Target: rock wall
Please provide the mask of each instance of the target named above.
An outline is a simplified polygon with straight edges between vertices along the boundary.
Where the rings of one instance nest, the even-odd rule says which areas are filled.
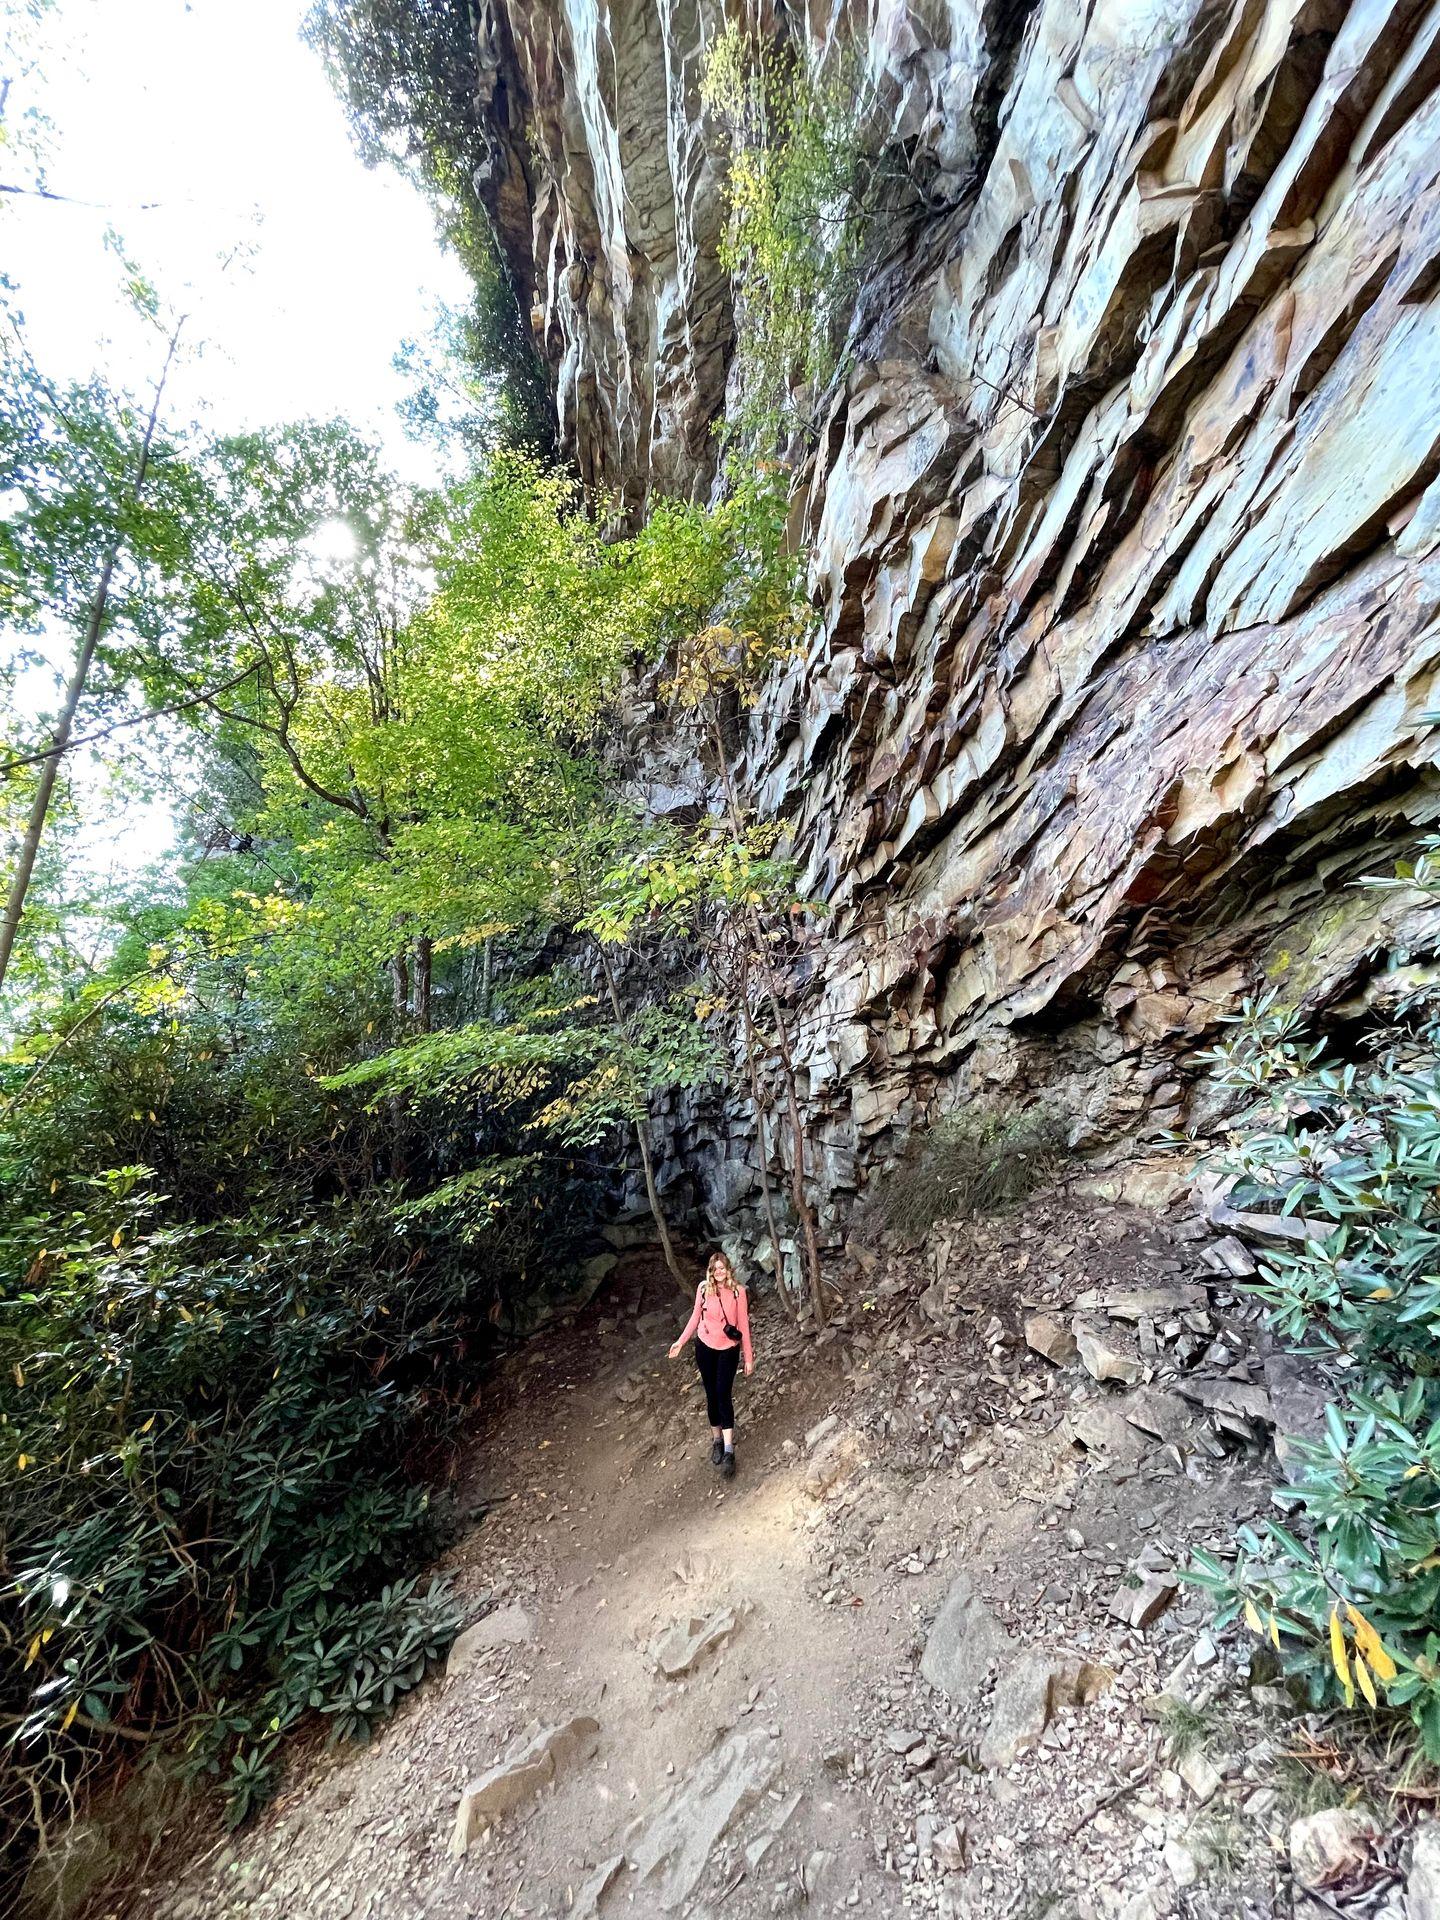
[[[1433,939],[1420,902],[1353,889],[1435,821],[1440,607],[1440,7],[1382,0],[1050,0],[1029,7],[961,0],[875,0],[843,21],[811,9],[808,47],[844,36],[864,47],[895,148],[926,181],[934,217],[909,225],[857,310],[848,369],[803,480],[819,633],[753,713],[743,749],[746,785],[763,813],[785,817],[829,916],[802,993],[801,1029],[829,1214],[916,1117],[980,1088],[1053,1091],[1084,1138],[1168,1127],[1193,1114],[1193,1056],[1239,996],[1267,980],[1316,1005],[1357,989],[1387,938]],[[489,0],[497,217],[554,379],[562,437],[590,482],[632,514],[650,491],[706,488],[734,343],[731,292],[715,258],[724,157],[698,106],[699,69],[721,9],[679,0]],[[691,1156],[708,1138],[712,1204],[723,1215],[745,1205],[752,1174],[709,1122],[679,1142]],[[655,804],[686,797],[696,776],[652,714]]]

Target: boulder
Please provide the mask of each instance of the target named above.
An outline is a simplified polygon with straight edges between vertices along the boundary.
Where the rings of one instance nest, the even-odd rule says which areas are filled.
[[[1111,1345],[1094,1329],[1082,1323],[1076,1323],[1074,1330],[1081,1362],[1087,1372],[1098,1382],[1116,1382],[1126,1385],[1138,1384],[1143,1374],[1143,1366],[1138,1358]]]
[[[1182,1379],[1179,1390],[1184,1396],[1219,1417],[1228,1416],[1243,1423],[1273,1424],[1273,1410],[1269,1392],[1264,1385],[1225,1378],[1221,1379]]]
[[[1256,1274],[1258,1264],[1243,1243],[1233,1235],[1227,1234],[1209,1244],[1201,1253],[1202,1263],[1209,1272],[1230,1278],[1243,1279]]]
[[[1406,1884],[1407,1920],[1440,1920],[1440,1820],[1430,1819],[1421,1823],[1416,1832]]]
[[[1187,1888],[1194,1885],[1199,1877],[1199,1866],[1194,1854],[1182,1840],[1172,1837],[1163,1844],[1163,1859],[1173,1881],[1177,1888]]]
[[[966,1863],[966,1828],[953,1819],[934,1829],[931,1835],[929,1850],[938,1867],[945,1873],[958,1873],[964,1870]]]
[[[498,1647],[522,1644],[534,1639],[535,1624],[530,1614],[518,1603],[512,1602],[488,1613],[463,1631],[452,1644],[446,1664],[446,1679],[453,1680],[466,1676],[475,1668],[484,1654]]]
[[[930,1629],[919,1667],[928,1684],[956,1699],[972,1693],[988,1662],[1012,1647],[1011,1636],[976,1591],[969,1575],[963,1572],[956,1576]]]
[[[1045,1731],[1051,1713],[1058,1668],[1055,1659],[1041,1652],[1028,1650],[1001,1665],[992,1696],[989,1722],[978,1746],[981,1765],[993,1771],[1009,1766],[1020,1754],[1037,1745]]]
[[[1192,1164],[1180,1164],[1172,1157],[1129,1164],[1100,1175],[1089,1176],[1074,1183],[1076,1192],[1085,1197],[1162,1212],[1192,1189]],[[1142,996],[1135,1004],[1141,1016],[1136,1025],[1143,1027],[1147,1037],[1163,1038],[1167,1033],[1185,1031],[1188,1004],[1180,996],[1153,994]]]
[[[647,1213],[642,1216],[618,1221],[604,1226],[600,1230],[601,1237],[608,1242],[612,1249],[623,1251],[655,1244],[656,1232],[653,1218]]]
[[[1175,1771],[1192,1796],[1203,1805],[1211,1800],[1223,1784],[1223,1775],[1203,1753],[1195,1752],[1187,1755],[1175,1764]]]
[[[820,1499],[853,1469],[859,1458],[859,1440],[851,1430],[836,1428],[818,1443],[806,1468],[803,1480],[804,1491],[813,1498]]]
[[[1042,1312],[1029,1316],[1024,1323],[1024,1336],[1028,1346],[1055,1365],[1062,1367],[1072,1364],[1078,1356],[1078,1344],[1072,1332],[1055,1316]]]
[[[1207,1305],[1207,1295],[1202,1287],[1183,1284],[1163,1284],[1148,1286],[1111,1286],[1088,1289],[1076,1297],[1075,1306],[1082,1314],[1101,1310],[1111,1319],[1133,1324],[1146,1317],[1156,1319],[1202,1309]]]
[[[1322,1891],[1351,1876],[1363,1866],[1376,1833],[1372,1821],[1350,1808],[1328,1808],[1295,1821],[1289,1831],[1288,1850],[1292,1874],[1298,1886],[1308,1891]]]
[[[1147,1889],[1135,1893],[1119,1911],[1118,1920],[1160,1920],[1161,1911],[1156,1894]]]
[[[1080,1707],[1090,1706],[1113,1687],[1116,1677],[1113,1670],[1097,1661],[1069,1659],[1057,1670],[1052,1697],[1052,1705],[1069,1704]]]
[[[738,1616],[734,1609],[726,1607],[703,1617],[693,1616],[674,1622],[651,1642],[648,1650],[649,1656],[657,1671],[667,1679],[678,1679],[688,1674],[734,1632],[738,1624]]]
[[[1177,1395],[1154,1387],[1142,1387],[1123,1397],[1119,1410],[1122,1416],[1129,1424],[1166,1444],[1181,1445],[1194,1438],[1194,1417],[1186,1403]]]
[[[1119,1406],[1093,1403],[1076,1408],[1066,1419],[1062,1426],[1072,1444],[1093,1455],[1105,1457],[1118,1464],[1129,1465],[1139,1460],[1145,1445],[1138,1430],[1126,1420]]]
[[[626,1836],[625,1854],[635,1869],[637,1884],[645,1890],[645,1900],[634,1910],[671,1912],[685,1905],[699,1885],[714,1846],[772,1785],[780,1771],[780,1746],[761,1728],[752,1726],[728,1732]]]
[[[529,1731],[503,1758],[463,1790],[457,1810],[451,1853],[461,1855],[498,1821],[527,1802],[559,1776],[593,1756],[598,1744],[599,1722],[589,1716],[578,1715],[558,1725]]]
[[[598,1865],[578,1890],[573,1906],[569,1910],[566,1920],[595,1920],[602,1900],[623,1867],[625,1860],[624,1853],[616,1853]]]
[[[1263,1355],[1264,1378],[1274,1425],[1273,1444],[1278,1463],[1289,1472],[1300,1463],[1296,1442],[1318,1440],[1324,1435],[1324,1407],[1333,1398],[1315,1361],[1277,1347]]]
[[[1174,1573],[1147,1571],[1122,1583],[1110,1600],[1108,1610],[1111,1616],[1129,1626],[1142,1630],[1149,1627],[1173,1603],[1179,1583]]]

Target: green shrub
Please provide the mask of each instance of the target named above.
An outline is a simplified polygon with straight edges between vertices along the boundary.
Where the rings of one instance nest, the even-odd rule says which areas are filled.
[[[1063,1115],[1042,1106],[1013,1111],[972,1105],[947,1116],[913,1140],[907,1157],[884,1176],[876,1199],[887,1224],[902,1235],[918,1239],[938,1220],[1001,1212],[1018,1203],[1043,1182],[1064,1150],[1068,1125]]]
[[[1268,1001],[1246,1004],[1233,1034],[1212,1056],[1222,1085],[1261,1097],[1220,1164],[1237,1177],[1232,1199],[1239,1207],[1303,1218],[1308,1235],[1286,1250],[1264,1254],[1255,1286],[1277,1334],[1307,1344],[1325,1363],[1336,1398],[1326,1410],[1324,1439],[1298,1446],[1299,1469],[1275,1496],[1288,1521],[1241,1530],[1236,1564],[1197,1552],[1191,1578],[1217,1595],[1221,1623],[1240,1617],[1274,1644],[1313,1702],[1387,1704],[1410,1715],[1431,1760],[1440,1761],[1440,1242],[1440,1023],[1413,1000],[1382,1033],[1371,1060],[1340,1063],[1301,1039],[1296,1018]]]
[[[530,1120],[567,1091],[566,1076],[540,1072],[522,1096],[390,1099],[375,1114],[324,1083],[324,1070],[381,1043],[389,1030],[384,978],[270,945],[198,950],[178,980],[159,974],[119,997],[97,991],[0,1053],[0,1698],[0,1884],[49,1822],[63,1822],[121,1756],[138,1758],[148,1746],[222,1792],[228,1818],[241,1819],[271,1787],[283,1735],[308,1715],[327,1721],[335,1738],[362,1739],[443,1650],[455,1623],[445,1590],[416,1577],[438,1542],[428,1485],[478,1361],[523,1316],[538,1281],[564,1276],[587,1240],[609,1170],[587,1156],[517,1152]],[[128,934],[114,965],[122,981],[138,972]]]
[[[271,1784],[279,1738],[308,1712],[328,1717],[335,1738],[362,1739],[447,1646],[456,1618],[442,1587],[396,1578],[434,1546],[430,1498],[408,1470],[417,1441],[444,1415],[430,1385],[435,1354],[452,1343],[464,1275],[416,1236],[398,1237],[379,1204],[287,1218],[274,1211],[201,1227],[164,1223],[142,1167],[96,1180],[90,1204],[63,1214],[9,1221],[0,1234],[0,1465],[4,1646],[0,1661],[6,1763],[0,1807],[14,1840],[38,1808],[69,1800],[116,1744],[161,1735],[181,1752],[186,1771],[220,1781],[231,1820],[244,1817]]]
[[[504,385],[488,427],[498,441],[548,453],[553,433],[548,388],[529,325],[474,182],[491,161],[479,101],[481,85],[479,31],[473,9],[454,0],[312,0],[302,28],[308,42],[322,55],[337,92],[348,107],[354,140],[366,165],[397,164],[416,180],[432,204],[444,240],[472,279],[473,301],[451,342],[460,363],[482,378],[499,376]]]

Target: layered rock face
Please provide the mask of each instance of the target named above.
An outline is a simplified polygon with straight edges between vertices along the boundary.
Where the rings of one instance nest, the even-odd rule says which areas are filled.
[[[625,0],[615,9],[587,0],[484,0],[479,22],[481,112],[492,161],[479,183],[553,381],[560,445],[604,506],[633,519],[653,489],[682,496],[703,487],[715,470],[714,421],[722,410],[734,333],[729,284],[716,258],[723,221],[723,157],[703,138],[699,95],[705,48],[716,29],[692,0]]]
[[[1181,1124],[1192,1108],[1193,1055],[1244,993],[1273,980],[1286,999],[1321,1004],[1357,990],[1386,941],[1433,939],[1421,902],[1354,889],[1435,822],[1440,605],[1440,6],[1344,0],[1049,0],[1029,8],[875,0],[827,32],[862,47],[897,149],[924,178],[938,211],[912,223],[859,307],[846,372],[802,481],[820,625],[808,654],[764,693],[743,745],[745,785],[761,813],[784,817],[827,915],[797,1021],[831,1206],[918,1117],[985,1088],[1060,1099],[1083,1137]],[[650,490],[704,491],[733,348],[732,294],[714,256],[723,213],[723,156],[699,109],[698,77],[719,10],[663,0],[494,0],[507,124],[494,121],[500,225],[553,372],[563,438],[593,484],[632,513]],[[744,1204],[750,1174],[721,1143],[711,1198],[721,1214]],[[686,787],[657,741],[656,790]]]

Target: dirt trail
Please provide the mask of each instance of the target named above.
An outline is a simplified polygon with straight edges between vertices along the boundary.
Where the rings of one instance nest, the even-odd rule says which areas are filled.
[[[1197,1253],[1149,1215],[1058,1195],[1013,1221],[974,1225],[855,1276],[843,1326],[804,1341],[763,1300],[752,1309],[758,1370],[738,1387],[740,1475],[728,1484],[713,1469],[692,1357],[664,1357],[685,1313],[669,1279],[642,1257],[622,1263],[600,1300],[504,1367],[476,1436],[461,1504],[484,1513],[444,1562],[469,1614],[522,1635],[476,1653],[459,1676],[431,1681],[364,1750],[297,1757],[285,1792],[258,1825],[134,1894],[133,1907],[164,1920],[283,1915],[285,1920],[521,1920],[521,1916],[822,1913],[1160,1917],[1273,1911],[1277,1808],[1255,1801],[1265,1763],[1246,1693],[1167,1570],[1192,1541],[1223,1537],[1264,1502],[1268,1478],[1259,1445],[1219,1444],[1206,1417],[1165,1390],[1165,1288],[1206,1326],[1211,1354],[1246,1376],[1244,1312],[1224,1291],[1196,1294]],[[528,1731],[582,1715],[599,1722],[597,1746],[457,1858],[449,1851],[459,1796]],[[1024,1342],[1026,1313],[1067,1307],[1095,1286],[1152,1290],[1152,1312],[1135,1325],[1099,1316],[1107,1340],[1135,1354],[1150,1383],[1100,1384],[1075,1363],[1058,1369]],[[1214,1783],[1168,1766],[1153,1698],[1178,1665],[1207,1725]],[[650,1643],[673,1624],[719,1615],[718,1644],[676,1679],[659,1673]],[[1156,1618],[1129,1626],[1113,1610],[1155,1590]],[[926,1664],[948,1661],[948,1691],[918,1670]]]

